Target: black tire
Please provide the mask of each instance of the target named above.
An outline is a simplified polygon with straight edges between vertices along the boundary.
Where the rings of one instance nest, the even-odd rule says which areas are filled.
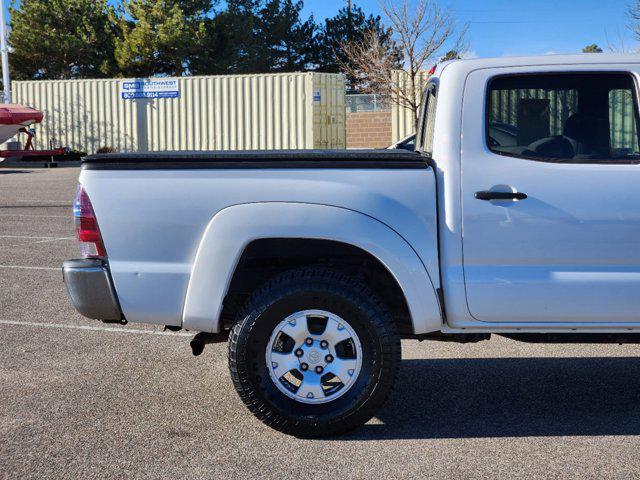
[[[315,268],[288,271],[268,282],[252,295],[239,321],[232,329],[229,340],[229,366],[232,380],[241,399],[252,413],[265,424],[279,431],[299,437],[320,437],[337,435],[356,428],[370,420],[387,399],[395,382],[401,358],[400,340],[395,325],[386,308],[374,293],[363,284],[339,272]],[[274,384],[266,367],[265,352],[272,332],[279,322],[295,312],[312,309],[327,310],[347,320],[360,339],[363,354],[362,367],[354,384],[345,394],[325,404],[308,404],[297,401],[285,395]]]

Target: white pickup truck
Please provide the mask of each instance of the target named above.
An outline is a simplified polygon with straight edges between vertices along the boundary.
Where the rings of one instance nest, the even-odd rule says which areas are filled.
[[[400,364],[400,338],[468,342],[488,339],[492,333],[523,341],[640,343],[640,163],[638,101],[640,56],[597,54],[456,61],[439,66],[426,87],[415,153],[398,151],[363,151],[179,152],[93,155],[84,160],[74,213],[83,258],[64,263],[64,276],[73,304],[84,316],[111,322],[146,322],[199,333],[191,344],[197,355],[206,344],[228,339],[230,372],[235,388],[251,412],[270,427],[301,437],[336,435],[368,421],[389,395]]]

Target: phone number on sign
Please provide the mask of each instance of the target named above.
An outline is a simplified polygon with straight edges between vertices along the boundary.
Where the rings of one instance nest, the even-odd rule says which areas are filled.
[[[146,99],[179,98],[179,91],[153,92],[133,91],[131,92],[122,92],[121,94],[123,99]]]

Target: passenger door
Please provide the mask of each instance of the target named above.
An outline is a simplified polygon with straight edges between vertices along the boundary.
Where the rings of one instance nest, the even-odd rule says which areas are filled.
[[[523,71],[516,75],[501,76],[497,71],[486,70],[474,72],[468,78],[464,97],[462,150],[461,154],[464,275],[468,308],[474,319],[490,322],[550,322],[571,324],[576,322],[617,323],[640,322],[640,160],[636,76],[610,66],[608,72],[557,73]]]

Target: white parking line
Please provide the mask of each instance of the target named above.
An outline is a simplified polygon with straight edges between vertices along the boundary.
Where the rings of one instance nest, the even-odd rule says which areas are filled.
[[[37,200],[37,203],[52,204],[60,204],[61,207],[71,206],[68,198],[61,200],[49,200],[51,199],[43,200],[41,199]],[[12,199],[11,201],[17,204],[27,204],[31,207],[37,207],[42,206],[40,205],[32,205],[34,202],[34,200],[26,199]],[[45,207],[49,207],[50,205],[41,205]],[[18,207],[22,207],[20,206],[18,205]]]
[[[194,333],[179,332],[170,332],[150,330],[143,330],[114,327],[100,327],[62,324],[50,323],[28,322],[5,320],[0,320],[0,325],[20,326],[42,328],[53,328],[75,330],[96,331],[101,332],[134,334],[153,335],[167,336],[190,337],[194,335]]]
[[[48,270],[52,271],[54,270],[59,272],[61,269],[61,267],[47,267],[31,266],[9,265],[4,265],[0,264],[0,270],[1,268],[10,269],[17,269],[38,270]]]
[[[60,241],[64,241],[75,240],[75,237],[70,236],[68,237],[54,237],[32,236],[1,235],[0,234],[0,238],[14,239],[35,240],[22,243],[4,246],[5,248],[16,247],[23,247],[31,245],[38,244]]]
[[[0,235],[0,238],[21,239],[35,239],[52,240],[50,241],[57,240],[61,240],[72,239],[75,237],[60,237],[46,236],[24,235]]]
[[[40,215],[34,214],[36,215],[28,214],[0,214],[0,217],[24,217],[45,218],[66,218],[70,219],[73,217],[70,215]]]
[[[75,240],[75,238],[73,237],[62,237],[64,238],[59,238],[40,240],[36,241],[17,244],[10,245],[7,247],[22,247],[37,244],[48,243],[58,241],[64,241]]]

